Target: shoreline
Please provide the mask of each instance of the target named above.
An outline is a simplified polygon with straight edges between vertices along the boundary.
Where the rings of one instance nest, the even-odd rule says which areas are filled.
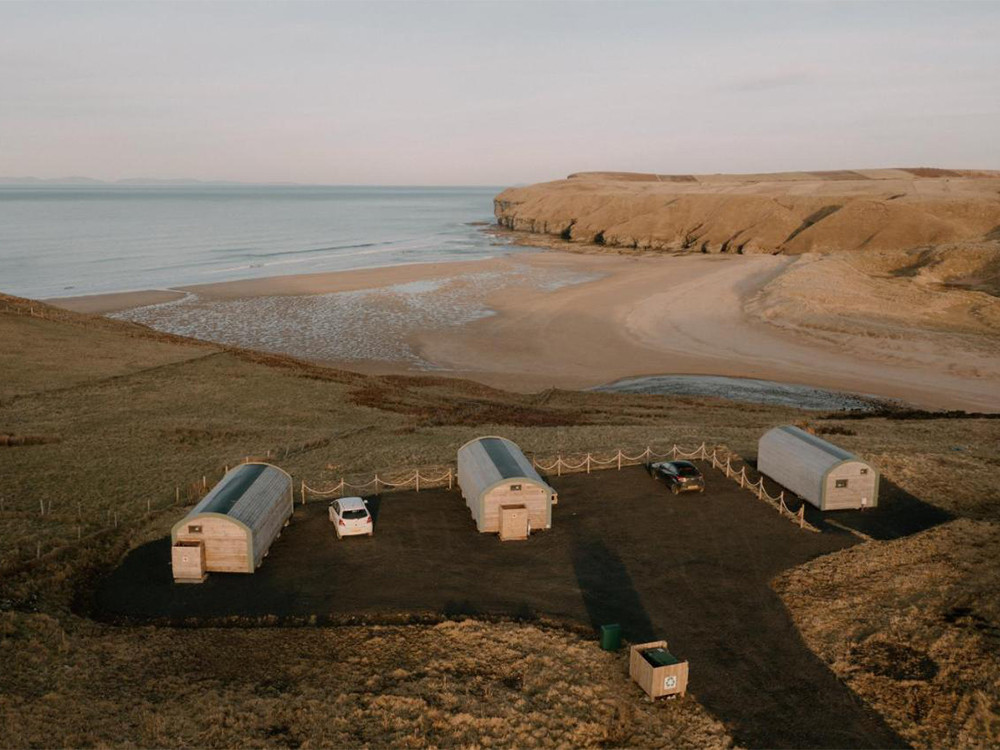
[[[200,284],[167,290],[57,299],[51,303],[88,312],[135,310],[136,301],[157,304],[194,296],[203,320],[210,320],[224,306],[267,304],[265,312],[286,327],[257,340],[221,341],[295,356],[344,369],[377,375],[396,374],[466,378],[506,390],[532,392],[548,388],[587,389],[629,378],[690,374],[758,379],[906,402],[922,408],[996,411],[1000,406],[1000,359],[987,347],[978,352],[965,352],[959,339],[950,348],[910,346],[872,324],[864,336],[828,338],[819,331],[790,327],[752,315],[747,308],[773,282],[809,261],[790,256],[658,255],[551,251],[506,254],[483,260],[426,263]],[[354,312],[350,327],[362,356],[324,355],[313,347],[339,337],[336,319],[310,340],[307,327],[330,311],[302,312],[323,296],[354,292],[346,307]],[[437,314],[428,319],[406,320],[416,299],[420,310],[437,305],[470,305],[486,314]],[[236,314],[247,331],[246,319],[258,323],[256,308],[240,307]],[[141,322],[157,327],[168,322],[154,307]],[[392,356],[369,344],[381,337],[392,342]],[[393,328],[382,325],[380,315],[392,315]]]
[[[191,293],[210,299],[231,299],[256,296],[290,296],[360,290],[420,279],[441,278],[451,275],[450,271],[470,271],[503,258],[506,254],[488,258],[464,261],[426,261],[386,266],[376,266],[336,271],[280,275],[176,286],[160,289],[144,289],[44,298],[39,301],[71,311],[88,314],[109,314],[151,305],[180,300]],[[530,254],[526,248],[510,254],[515,255]]]

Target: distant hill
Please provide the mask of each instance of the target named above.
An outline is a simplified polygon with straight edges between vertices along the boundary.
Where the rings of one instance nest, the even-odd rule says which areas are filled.
[[[912,168],[731,175],[666,175],[647,173],[598,172],[578,173],[561,180],[505,190],[494,199],[497,222],[511,229],[549,235],[576,242],[649,250],[707,252],[795,254],[847,250],[907,250],[953,243],[984,242],[1000,240],[1000,171],[942,169],[921,167]]]

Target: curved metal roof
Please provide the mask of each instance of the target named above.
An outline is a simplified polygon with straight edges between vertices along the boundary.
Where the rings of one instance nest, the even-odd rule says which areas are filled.
[[[176,536],[177,529],[199,515],[224,516],[255,532],[276,502],[290,501],[289,494],[292,489],[292,479],[285,471],[274,465],[258,462],[241,464],[231,469],[191,511],[175,524],[172,530],[172,536]]]

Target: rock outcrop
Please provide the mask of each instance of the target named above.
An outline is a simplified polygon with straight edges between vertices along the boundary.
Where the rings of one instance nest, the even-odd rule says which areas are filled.
[[[494,198],[497,223],[512,230],[544,234],[575,242],[630,248],[668,251],[795,254],[852,250],[895,251],[957,243],[977,243],[1000,239],[1000,172],[915,168],[900,169],[736,175],[667,175],[602,172],[574,174],[563,180],[507,189]]]

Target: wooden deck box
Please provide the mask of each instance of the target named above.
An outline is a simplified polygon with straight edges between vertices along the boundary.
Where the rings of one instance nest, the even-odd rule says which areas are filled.
[[[669,653],[666,641],[656,641],[633,645],[630,650],[630,676],[652,699],[669,695],[685,695],[688,679],[688,661],[678,659]]]
[[[500,509],[500,515],[499,534],[501,541],[518,540],[524,540],[528,538],[529,532],[529,512],[525,505],[502,505]]]
[[[202,583],[206,578],[206,564],[205,547],[202,541],[176,541],[172,548],[172,565],[174,581],[178,583]]]

